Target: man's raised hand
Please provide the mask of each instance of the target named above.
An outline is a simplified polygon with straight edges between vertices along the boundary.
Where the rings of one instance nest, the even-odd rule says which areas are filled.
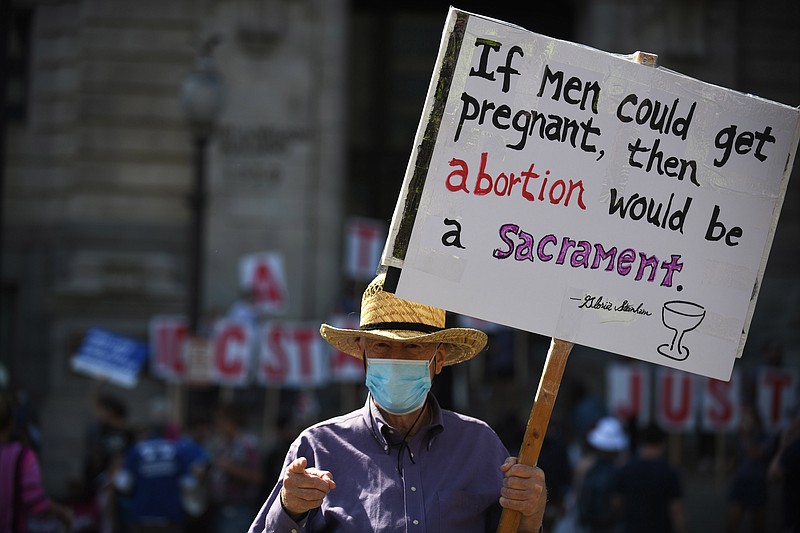
[[[283,484],[280,496],[283,507],[292,518],[296,520],[301,519],[305,513],[313,509],[320,507],[325,497],[336,485],[330,472],[312,467],[306,469],[307,463],[306,457],[299,457],[289,465],[283,478]]]

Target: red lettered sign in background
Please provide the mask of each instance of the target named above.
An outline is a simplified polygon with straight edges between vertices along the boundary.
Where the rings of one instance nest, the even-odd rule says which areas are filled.
[[[240,261],[240,286],[243,290],[252,291],[255,304],[263,314],[282,314],[288,309],[288,295],[285,272],[282,255],[277,252],[264,252],[245,256]]]
[[[280,385],[291,388],[298,388],[318,386],[325,382],[328,375],[329,355],[328,344],[319,336],[319,323],[298,323],[269,321],[261,329],[259,335],[259,358],[257,376],[258,382],[263,385]]]
[[[712,432],[728,430],[738,427],[740,418],[741,408],[740,395],[741,381],[738,370],[734,369],[731,380],[727,382],[713,379],[708,379],[703,390],[701,424],[703,430]]]
[[[181,316],[158,315],[152,318],[149,325],[150,341],[150,372],[157,377],[172,382],[181,381],[185,376],[186,370],[183,358],[183,349],[187,334],[187,326],[185,318]]]
[[[696,396],[694,386],[694,376],[687,373],[659,367],[656,373],[657,384],[656,389],[656,418],[659,425],[667,431],[676,432],[683,432],[691,430],[695,426]]]
[[[789,411],[796,403],[796,394],[798,379],[797,371],[792,369],[765,367],[758,370],[756,388],[759,413],[766,428],[772,430],[778,429],[789,415]]]
[[[625,420],[635,417],[640,428],[648,422],[651,405],[656,422],[666,430],[678,433],[694,431],[699,423],[702,430],[712,432],[727,432],[735,430],[739,424],[742,406],[745,399],[744,383],[740,372],[735,369],[729,382],[694,375],[670,369],[656,367],[656,371],[643,364],[617,364],[608,366],[606,378],[608,410],[611,414]],[[756,406],[766,428],[773,431],[779,429],[789,418],[789,412],[795,404],[798,381],[798,370],[793,368],[763,367],[755,373],[753,386],[756,392]]]
[[[212,379],[222,385],[231,386],[241,386],[248,384],[252,357],[254,333],[250,327],[244,322],[231,320],[220,320],[215,323],[212,347]]]
[[[341,382],[364,383],[364,365],[363,361],[338,350],[332,349],[330,364],[331,380]],[[359,325],[359,321],[358,317],[351,315],[337,315],[331,319],[330,324],[335,327],[350,329],[358,329]]]
[[[345,259],[345,272],[350,278],[360,280],[371,280],[374,276],[380,261],[381,254],[386,237],[387,225],[379,220],[368,219],[356,217],[349,220],[346,234]]]
[[[608,366],[607,373],[607,401],[610,414],[625,421],[634,417],[639,425],[644,426],[650,421],[650,401],[649,368],[641,364],[617,364]]]

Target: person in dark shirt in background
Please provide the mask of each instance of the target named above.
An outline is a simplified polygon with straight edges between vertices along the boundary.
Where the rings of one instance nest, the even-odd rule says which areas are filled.
[[[624,459],[629,439],[619,419],[609,416],[600,419],[594,428],[588,432],[586,440],[594,454],[594,461],[583,476],[578,489],[577,504],[579,522],[587,533],[618,533],[620,529],[620,514],[612,499],[612,486],[620,465]]]
[[[727,521],[726,532],[733,533],[744,531],[751,533],[758,533],[766,531],[766,519],[768,496],[767,475],[771,459],[777,446],[775,436],[765,428],[755,404],[745,404],[742,410],[736,442],[736,467],[730,487],[728,498]]]
[[[127,403],[114,392],[102,390],[103,382],[93,382],[89,392],[90,406],[93,412],[94,418],[86,433],[86,444],[83,468],[83,478],[84,498],[94,503],[100,515],[101,528],[106,531],[125,533],[124,514],[124,498],[117,492],[112,481],[134,439],[133,432],[129,425]]]
[[[615,505],[623,508],[623,532],[628,533],[682,533],[686,531],[682,484],[677,470],[671,466],[665,458],[666,444],[666,435],[656,424],[650,424],[642,431],[640,445],[636,455],[619,470],[611,488],[615,494]]]
[[[217,408],[215,419],[216,439],[210,446],[211,464],[208,474],[209,489],[213,506],[215,533],[242,533],[247,530],[258,507],[258,498],[262,482],[262,459],[259,439],[245,428],[244,408],[234,403],[223,402]]]
[[[782,532],[787,533],[800,533],[800,476],[800,405],[798,405],[788,426],[782,433],[778,450],[772,460],[768,473],[770,481],[781,483],[782,505]]]

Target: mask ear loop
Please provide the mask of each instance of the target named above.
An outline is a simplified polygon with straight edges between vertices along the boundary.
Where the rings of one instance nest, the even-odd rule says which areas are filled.
[[[370,431],[373,437],[382,448],[383,445],[377,435],[376,430],[374,426],[374,420],[371,414],[369,417],[370,421]],[[367,366],[366,357],[366,349],[364,349],[362,353],[362,359],[364,371],[366,377]],[[372,395],[371,391],[367,390],[367,402],[371,401]]]
[[[440,347],[441,349],[442,344],[440,341],[437,345],[432,358],[430,362],[429,363],[429,367],[432,362],[434,364],[434,368],[435,370],[436,355],[437,357]]]

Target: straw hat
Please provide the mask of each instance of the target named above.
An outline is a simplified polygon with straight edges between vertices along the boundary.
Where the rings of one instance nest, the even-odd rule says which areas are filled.
[[[624,450],[628,443],[628,438],[619,420],[613,417],[605,417],[600,419],[594,429],[591,430],[587,436],[588,443],[600,451],[617,452]]]
[[[422,343],[442,343],[446,348],[447,355],[444,364],[450,365],[465,361],[477,355],[486,345],[487,335],[479,330],[468,328],[445,328],[445,310],[397,298],[391,293],[384,291],[385,274],[379,274],[365,290],[362,297],[360,326],[358,330],[336,328],[327,324],[322,324],[320,330],[321,336],[334,348],[360,359],[363,355],[356,342],[361,338]]]

